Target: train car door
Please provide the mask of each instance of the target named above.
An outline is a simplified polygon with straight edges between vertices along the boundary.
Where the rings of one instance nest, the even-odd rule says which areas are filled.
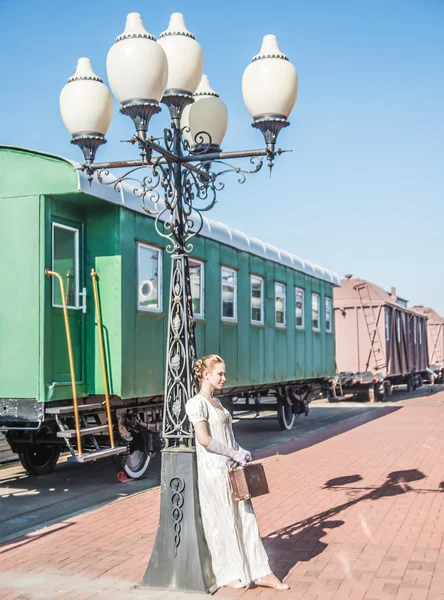
[[[84,263],[85,257],[85,235],[83,223],[58,218],[53,220],[51,233],[52,243],[52,249],[51,253],[52,261],[51,269],[62,277],[66,300],[70,329],[78,395],[83,396],[87,394],[86,370],[86,342],[85,329],[86,307],[86,271]],[[51,288],[51,311],[49,345],[49,379],[48,400],[71,399],[72,394],[65,326],[64,322],[60,284],[58,278],[52,277]]]

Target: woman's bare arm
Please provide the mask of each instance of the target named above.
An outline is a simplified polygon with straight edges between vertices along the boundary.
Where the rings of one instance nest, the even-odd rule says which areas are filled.
[[[209,433],[208,425],[207,421],[200,421],[194,425],[195,434],[197,439],[199,443],[206,448],[211,443],[212,439]]]

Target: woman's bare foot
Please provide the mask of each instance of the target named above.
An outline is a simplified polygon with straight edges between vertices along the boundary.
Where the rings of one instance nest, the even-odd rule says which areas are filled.
[[[264,587],[272,588],[278,590],[288,590],[289,588],[288,584],[283,583],[272,573],[269,574],[258,579],[254,582],[257,586]]]
[[[229,583],[225,584],[224,588],[225,587],[228,587],[236,589],[240,589],[246,587],[239,579],[231,581]]]

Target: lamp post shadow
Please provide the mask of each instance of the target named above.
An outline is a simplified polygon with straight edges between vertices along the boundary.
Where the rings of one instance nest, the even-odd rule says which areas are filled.
[[[326,510],[318,513],[273,532],[264,538],[264,543],[269,551],[271,567],[278,577],[284,578],[298,562],[308,562],[323,552],[329,544],[322,540],[331,530],[346,524],[346,520],[333,520],[336,516],[351,507],[365,501],[376,501],[382,498],[401,495],[412,492],[421,493],[435,493],[444,491],[444,482],[440,482],[438,489],[430,489],[414,488],[408,484],[425,479],[425,475],[417,469],[410,469],[390,472],[383,483],[376,487],[349,487],[362,481],[362,477],[356,474],[335,478],[327,481],[321,489],[326,490],[345,489],[350,490],[351,497],[348,501]]]

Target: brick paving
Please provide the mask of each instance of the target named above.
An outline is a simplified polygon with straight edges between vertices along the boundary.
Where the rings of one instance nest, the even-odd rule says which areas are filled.
[[[286,443],[255,455],[264,462],[272,493],[253,500],[261,531],[274,571],[292,587],[287,593],[252,587],[246,590],[218,590],[218,597],[266,600],[277,597],[310,600],[386,600],[444,600],[444,392],[429,395],[425,388],[424,396],[376,410],[304,438]],[[155,488],[82,515],[71,518],[0,546],[0,600],[58,599],[63,600],[163,598],[179,600],[198,596],[173,592],[148,592],[135,587],[142,577],[148,561],[158,523],[159,489]]]

